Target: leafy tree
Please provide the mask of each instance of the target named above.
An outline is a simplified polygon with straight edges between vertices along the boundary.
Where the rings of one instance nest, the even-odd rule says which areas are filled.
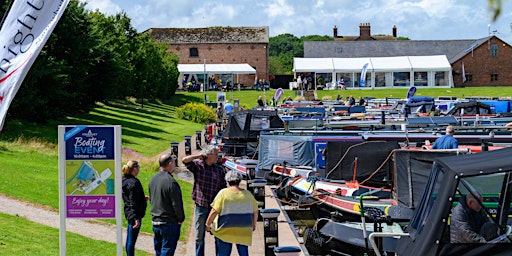
[[[328,36],[311,35],[298,38],[290,34],[282,34],[277,36],[269,38],[269,70],[271,74],[293,74],[293,57],[304,57],[304,41],[332,41],[332,37]]]

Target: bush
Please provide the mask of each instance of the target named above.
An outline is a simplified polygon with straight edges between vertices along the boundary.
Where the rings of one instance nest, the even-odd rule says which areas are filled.
[[[216,114],[212,108],[203,104],[192,103],[188,103],[176,109],[177,117],[181,119],[192,121],[197,123],[206,124],[216,121]]]

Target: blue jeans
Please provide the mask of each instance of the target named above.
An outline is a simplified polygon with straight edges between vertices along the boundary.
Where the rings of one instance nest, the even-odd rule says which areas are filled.
[[[206,225],[206,221],[211,209],[211,207],[203,207],[196,204],[195,211],[195,217],[196,239],[196,256],[204,256],[205,246],[204,238],[205,236]]]
[[[164,224],[153,226],[154,238],[154,245],[155,251],[157,256],[170,256],[174,255],[180,235],[180,231],[181,225],[176,222],[173,222]]]
[[[125,248],[126,246],[126,252],[127,256],[134,256],[135,246],[136,241],[138,237],[140,229],[140,225],[139,228],[135,229],[133,227],[135,224],[135,220],[129,220],[128,223],[127,232],[126,243]]]
[[[217,252],[216,256],[230,256],[232,249],[232,243],[229,243],[225,242],[218,238],[215,238],[215,240]],[[239,244],[236,244],[237,249],[239,256],[248,256],[248,246]]]

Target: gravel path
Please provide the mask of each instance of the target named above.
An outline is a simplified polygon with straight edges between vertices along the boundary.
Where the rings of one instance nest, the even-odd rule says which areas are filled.
[[[11,215],[21,217],[34,222],[44,225],[59,229],[60,223],[59,213],[49,209],[43,206],[34,204],[30,202],[23,202],[0,194],[0,212]],[[101,240],[113,243],[116,243],[116,226],[106,223],[99,223],[97,221],[82,219],[66,219],[66,230],[70,232],[94,239]],[[152,234],[144,233],[141,232],[136,243],[136,248],[150,253],[154,256],[153,238]],[[180,241],[175,255],[187,255],[187,244]],[[126,238],[126,229],[123,227],[123,246]],[[189,239],[188,241],[194,241]]]

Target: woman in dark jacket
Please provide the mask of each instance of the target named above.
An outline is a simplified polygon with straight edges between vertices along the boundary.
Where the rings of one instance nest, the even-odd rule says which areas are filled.
[[[124,213],[128,223],[126,245],[126,252],[127,256],[134,256],[135,245],[140,229],[141,223],[146,211],[147,204],[142,185],[136,177],[139,173],[140,167],[137,161],[132,160],[123,166],[122,173],[123,174],[122,181],[122,195],[124,202]]]

